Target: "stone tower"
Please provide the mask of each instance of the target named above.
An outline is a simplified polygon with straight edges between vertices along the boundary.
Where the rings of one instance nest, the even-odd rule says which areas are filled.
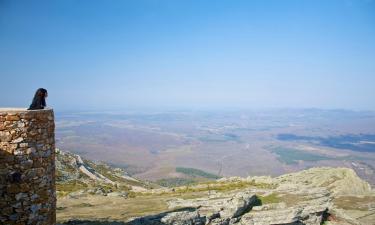
[[[56,224],[55,164],[54,114],[52,109],[36,110],[29,111],[24,109],[4,109],[0,108],[0,213],[0,224]]]

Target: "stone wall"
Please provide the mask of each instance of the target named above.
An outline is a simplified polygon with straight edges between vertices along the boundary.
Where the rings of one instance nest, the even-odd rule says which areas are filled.
[[[55,224],[56,218],[55,170],[55,159],[54,114],[52,109],[38,110],[29,111],[24,109],[0,109],[0,214],[0,224]]]

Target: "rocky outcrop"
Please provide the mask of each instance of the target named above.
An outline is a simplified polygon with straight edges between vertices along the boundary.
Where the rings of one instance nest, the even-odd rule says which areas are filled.
[[[228,220],[239,217],[245,213],[251,210],[252,207],[257,204],[258,200],[255,194],[249,191],[245,191],[247,192],[242,192],[231,195],[214,195],[209,198],[203,198],[188,200],[179,199],[173,200],[168,202],[169,208],[173,208],[190,207],[196,208],[200,215],[204,215],[209,221],[214,219],[221,218],[225,220]]]
[[[297,189],[301,186],[306,187],[306,186],[315,187],[323,187],[329,189],[333,196],[350,195],[364,195],[374,193],[370,184],[360,178],[355,172],[355,171],[349,168],[317,167],[293,173],[286,174],[278,177],[273,178],[268,176],[257,176],[244,178],[238,177],[223,178],[217,181],[219,182],[250,181],[258,183],[272,184],[280,187],[280,189],[285,189],[292,188]]]
[[[254,177],[242,178],[238,177],[224,178],[217,181],[218,184],[223,184],[243,182],[253,182],[256,186],[245,190],[211,194],[207,197],[191,199],[172,199],[168,201],[169,209],[180,209],[189,208],[189,211],[171,212],[158,217],[158,221],[162,221],[162,224],[169,225],[176,224],[200,224],[205,220],[205,224],[216,225],[267,225],[271,224],[318,225],[322,224],[329,216],[334,219],[332,224],[362,224],[348,215],[333,205],[333,199],[338,196],[348,195],[369,194],[373,193],[371,189],[366,182],[362,181],[351,169],[341,168],[314,168],[308,170],[281,176],[276,178],[266,177]],[[141,220],[143,224],[154,224],[147,220]],[[261,187],[265,186],[267,188],[257,188],[256,184],[269,184],[257,186]],[[193,219],[185,219],[189,215]],[[162,218],[173,218],[168,220]],[[200,221],[195,223],[191,221]]]
[[[168,213],[166,216],[162,217],[160,221],[164,224],[184,225],[204,225],[206,221],[206,219],[205,218],[200,216],[200,214],[196,211],[191,212],[187,211],[182,211],[180,212],[176,212]]]
[[[290,206],[284,203],[264,204],[260,206],[261,201],[254,192],[250,191],[241,192],[233,194],[222,195],[214,195],[209,198],[186,200],[181,199],[169,202],[170,208],[192,207],[195,208],[199,215],[204,216],[209,224],[215,224],[219,225],[230,224],[252,225],[281,224],[300,224],[317,225],[321,224],[324,215],[331,205],[331,199],[329,193],[324,189],[318,188],[309,192],[309,196],[297,195],[293,192],[283,192],[278,195],[293,195],[295,202]],[[269,196],[276,193],[268,193]]]
[[[177,211],[150,216],[139,218],[129,223],[126,224],[130,225],[183,225],[205,225],[206,223],[206,218],[201,216],[197,211],[191,211],[188,210],[184,211]]]
[[[63,151],[59,149],[56,149],[56,170],[57,174],[56,179],[58,186],[57,194],[70,192],[68,193],[73,196],[81,195],[85,193],[103,195],[127,196],[129,194],[124,192],[125,190],[140,191],[145,191],[147,186],[146,183],[131,177],[121,168],[114,168],[102,163],[98,163],[88,160],[84,160],[78,155],[67,151]],[[77,183],[81,184],[76,187],[73,187],[73,190],[64,190],[65,186],[73,186]]]
[[[64,163],[63,161],[64,159],[66,164],[67,160],[62,158],[69,158],[68,162],[70,167],[74,170],[76,169],[80,171],[74,171],[76,173],[72,173],[76,175],[80,173],[81,173],[87,176],[92,180],[106,183],[114,185],[116,183],[114,182],[109,179],[91,168],[82,160],[81,156],[72,153],[64,152],[58,149],[56,151],[58,157],[57,158],[57,166],[60,171],[64,171],[63,166],[68,166],[66,165],[61,165]],[[69,171],[69,173],[73,171],[70,171]]]
[[[347,168],[337,168],[321,167],[319,168],[313,168],[295,173],[286,174],[273,179],[272,183],[273,182],[285,187],[289,186],[294,187],[299,186],[324,187],[330,190],[333,196],[350,195],[364,195],[372,193],[371,186],[365,181],[358,177],[354,170]]]
[[[239,224],[244,225],[251,225],[282,224],[295,224],[316,225],[320,225],[323,221],[323,216],[328,210],[331,204],[328,198],[324,198],[315,199],[299,203],[294,206],[290,207],[282,207],[274,209],[268,210],[256,211],[252,211],[242,217]]]

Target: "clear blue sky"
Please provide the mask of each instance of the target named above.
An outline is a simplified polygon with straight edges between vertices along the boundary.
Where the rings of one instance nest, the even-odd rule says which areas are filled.
[[[375,110],[375,1],[365,0],[272,0],[222,0],[134,0],[110,1],[78,0],[42,1],[0,0],[0,107],[11,106],[28,106],[36,88],[43,87],[49,90],[48,104],[60,110],[69,109],[117,109],[131,107],[187,108],[232,107],[309,107]]]

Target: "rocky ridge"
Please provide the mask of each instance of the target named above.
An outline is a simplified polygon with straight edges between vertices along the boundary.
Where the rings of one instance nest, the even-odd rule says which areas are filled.
[[[130,224],[197,224],[228,225],[232,224],[245,225],[290,224],[318,225],[323,223],[328,224],[375,224],[374,220],[375,204],[368,205],[366,217],[355,217],[355,213],[347,213],[348,210],[342,209],[343,205],[335,204],[334,199],[339,199],[346,196],[358,196],[375,200],[375,195],[369,184],[358,177],[353,170],[345,168],[327,168],[315,168],[274,178],[268,177],[254,177],[242,178],[238,177],[224,178],[217,181],[217,183],[238,182],[253,182],[257,184],[261,184],[268,188],[248,188],[244,190],[225,193],[215,193],[203,198],[189,199],[175,199],[168,201],[169,209],[188,209],[176,212],[172,212],[158,217],[153,216],[140,218],[130,222]],[[273,199],[267,198],[273,195]]]
[[[139,191],[142,190],[146,190],[149,186],[146,182],[142,182],[130,176],[122,168],[115,168],[102,163],[95,162],[88,160],[84,160],[78,155],[70,152],[62,151],[56,148],[56,172],[57,194],[64,195],[68,194],[73,195],[86,193],[107,195],[107,194],[115,192],[119,195],[127,195],[129,191],[135,190]]]
[[[119,189],[114,189],[109,193],[92,192],[92,185],[86,190],[80,190],[61,197],[58,202],[59,206],[58,217],[63,218],[62,224],[118,224],[141,225],[210,225],[230,225],[303,224],[309,225],[328,224],[375,224],[375,195],[369,184],[359,178],[353,170],[346,168],[314,168],[273,178],[269,177],[231,177],[194,185],[171,188],[152,188],[131,177],[120,181],[116,179],[123,175],[128,176],[125,171],[104,165],[99,166],[92,162],[80,159],[76,154],[64,153],[64,160],[70,159],[70,163],[62,162],[59,158],[57,164],[60,169],[67,165],[73,166],[75,169],[69,179],[63,175],[64,179],[71,181],[77,178],[82,181],[98,183],[115,187],[121,185],[121,182],[136,182],[142,189],[130,188],[126,191],[133,195],[119,195]],[[122,183],[129,186],[134,183]],[[56,157],[61,157],[61,151]],[[89,211],[91,216],[86,216]]]
[[[330,192],[323,188],[306,189],[300,190],[297,193],[292,190],[283,190],[282,192],[276,189],[272,190],[260,189],[253,188],[244,190],[227,193],[214,193],[207,197],[192,199],[175,199],[168,201],[169,209],[189,209],[176,212],[172,212],[160,217],[144,217],[130,222],[130,224],[201,224],[222,225],[237,224],[239,225],[252,224],[321,224],[332,205],[332,198]]]

